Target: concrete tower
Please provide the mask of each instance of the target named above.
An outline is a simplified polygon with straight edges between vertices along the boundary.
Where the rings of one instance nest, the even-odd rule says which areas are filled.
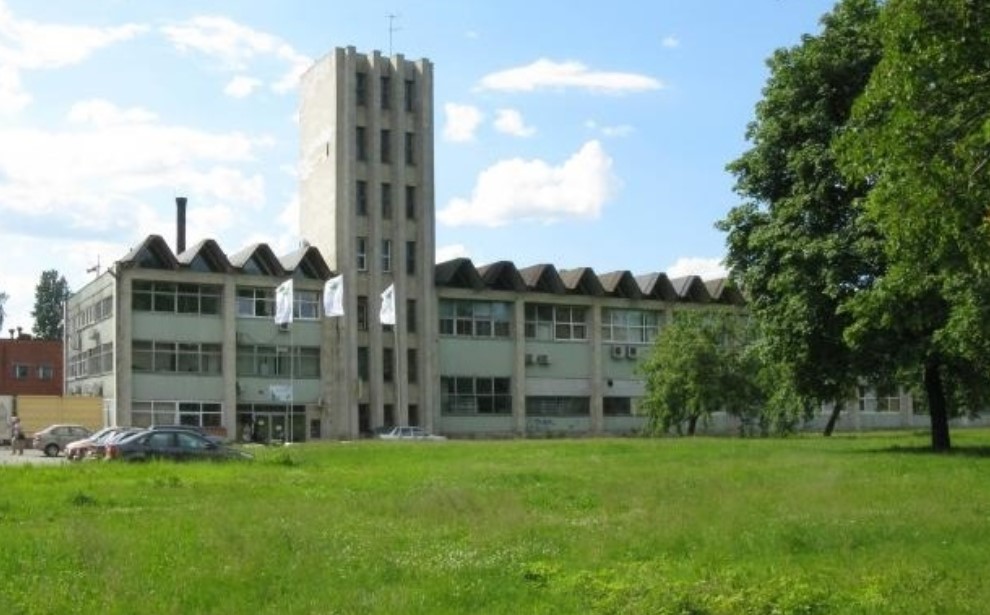
[[[437,325],[434,284],[435,233],[434,229],[433,72],[429,60],[407,61],[400,55],[360,54],[352,47],[338,48],[314,64],[302,77],[300,92],[301,177],[300,196],[300,225],[302,236],[321,251],[331,268],[344,279],[345,316],[324,320],[323,390],[324,437],[355,437],[378,426],[416,424],[432,429],[438,410],[435,347]],[[396,322],[393,326],[380,323],[381,293],[394,284]]]

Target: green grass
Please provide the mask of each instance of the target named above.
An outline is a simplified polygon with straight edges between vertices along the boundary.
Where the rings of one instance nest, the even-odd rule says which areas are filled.
[[[907,433],[775,440],[701,439],[627,439],[419,443],[323,443],[260,451],[250,463],[124,465],[111,463],[0,467],[0,603],[6,613],[379,613],[383,614],[502,613],[984,613],[990,606],[990,585],[984,581],[990,554],[990,448],[990,431],[956,431],[953,455],[928,454],[926,434]]]

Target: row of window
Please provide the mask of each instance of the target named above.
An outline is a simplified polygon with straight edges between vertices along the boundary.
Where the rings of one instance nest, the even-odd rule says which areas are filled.
[[[395,352],[393,348],[383,347],[381,373],[385,382],[392,382],[395,378]],[[370,349],[366,346],[358,346],[357,356],[358,378],[362,381],[368,381],[370,377]],[[412,383],[418,382],[418,351],[414,348],[408,348],[406,357],[407,373],[407,382]]]
[[[441,378],[441,414],[455,416],[476,415],[512,415],[512,395],[509,377],[471,377],[449,376]],[[525,414],[529,417],[590,417],[590,398],[571,396],[528,396],[526,400]],[[627,397],[604,397],[603,402],[603,415],[608,416],[630,416],[632,412],[632,399]]]
[[[148,340],[134,340],[132,347],[133,371],[144,372],[175,373],[209,375],[218,375],[222,373],[222,346],[215,343],[192,343]],[[259,377],[294,377],[302,379],[320,378],[320,347],[297,346],[240,345],[237,347],[236,370],[238,376]]]
[[[456,300],[440,300],[439,326],[441,335],[490,338],[506,338],[510,336],[512,304],[505,302]],[[210,314],[220,314],[221,287],[214,285],[180,284],[165,282],[135,281],[133,305],[135,310],[171,313]],[[525,308],[525,338],[542,341],[579,341],[588,339],[588,307],[541,304],[527,304]],[[655,311],[612,309],[602,311],[602,339],[606,342],[649,344],[656,340],[664,315]],[[271,288],[239,287],[236,292],[237,316],[271,318],[275,315],[275,290]],[[320,291],[296,289],[294,293],[293,316],[301,320],[315,320],[321,317]],[[368,237],[356,237],[357,269],[365,272],[368,267]],[[381,242],[380,258],[383,272],[392,272],[392,241],[384,238]],[[416,241],[407,241],[405,262],[407,274],[414,275],[416,268]],[[364,331],[368,326],[368,297],[358,297],[358,328]],[[409,330],[415,331],[415,310],[413,305],[407,310]]]
[[[154,425],[182,425],[209,428],[219,428],[222,424],[222,405],[218,402],[145,401],[134,401],[131,407],[131,424],[137,427],[148,427]]]
[[[106,296],[95,300],[81,307],[74,314],[70,315],[68,323],[68,332],[73,332],[106,319],[113,315],[113,300],[112,296]]]
[[[76,378],[91,377],[111,373],[113,369],[113,343],[107,342],[83,351],[71,352],[67,359],[67,379],[71,380]]]
[[[52,380],[54,377],[54,367],[50,364],[33,365],[24,363],[16,363],[12,365],[12,378],[16,380],[27,380],[31,379],[33,374],[35,379],[40,380]]]
[[[471,301],[465,300],[441,300],[439,307],[439,325],[441,335],[490,338],[505,338],[510,337],[512,305],[504,302]],[[541,304],[526,304],[525,309],[525,339],[544,341],[568,341],[588,339],[588,309],[584,307]],[[602,337],[604,341],[649,344],[655,340],[660,328],[662,314],[656,311],[605,309],[602,315]]]
[[[259,377],[266,377],[277,376],[287,378],[292,377],[302,379],[316,379],[320,377],[320,348],[300,346],[238,345],[236,367],[238,376]]]
[[[392,130],[383,128],[379,132],[379,138],[378,159],[381,164],[392,164]],[[366,126],[356,126],[355,131],[355,153],[358,161],[368,161],[368,139]],[[416,163],[416,145],[415,134],[407,131],[404,136],[404,161],[406,165],[413,167]]]
[[[392,219],[393,211],[393,197],[392,184],[388,182],[382,182],[379,187],[380,209],[382,219],[387,220]],[[357,180],[355,186],[355,214],[363,217],[368,215],[369,187],[367,181]],[[408,184],[405,188],[405,218],[412,221],[416,218],[417,200],[416,187]]]
[[[367,73],[357,71],[355,83],[355,99],[357,106],[367,106],[369,88]],[[392,80],[390,76],[380,76],[379,81],[379,104],[381,109],[387,110],[392,108]],[[407,78],[404,82],[404,94],[403,109],[407,112],[415,112],[416,88],[416,81]]]
[[[358,236],[355,241],[355,263],[358,271],[367,271],[369,259],[369,238]],[[382,273],[390,273],[392,269],[392,241],[388,239],[381,239],[379,254]],[[405,270],[407,275],[416,275],[416,241],[405,241]]]
[[[356,305],[357,313],[356,317],[358,330],[365,331],[369,329],[369,300],[367,296],[363,295],[359,295],[356,299]],[[415,299],[407,299],[405,312],[406,320],[406,329],[408,333],[415,333],[417,330],[417,305]],[[385,326],[391,328],[391,324]]]

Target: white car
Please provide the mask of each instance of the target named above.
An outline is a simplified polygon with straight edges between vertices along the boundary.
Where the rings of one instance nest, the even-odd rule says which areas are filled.
[[[447,440],[444,436],[432,434],[420,427],[412,426],[398,426],[378,435],[378,439],[389,440],[427,440],[436,441]]]

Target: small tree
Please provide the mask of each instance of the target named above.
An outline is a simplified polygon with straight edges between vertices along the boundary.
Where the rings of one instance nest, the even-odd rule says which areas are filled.
[[[33,332],[36,338],[52,340],[62,339],[63,333],[63,307],[65,302],[71,295],[66,279],[55,270],[47,270],[42,273],[36,289],[35,305],[32,315],[34,319]]]
[[[748,320],[731,311],[683,311],[676,314],[673,322],[662,331],[649,355],[638,370],[645,376],[646,391],[642,406],[649,415],[651,431],[664,434],[674,428],[679,435],[686,428],[688,435],[694,435],[699,420],[707,420],[712,412],[724,410],[747,421],[758,416],[763,396],[759,386],[759,363],[749,348],[751,344]]]
[[[8,299],[8,295],[4,292],[0,292],[0,329],[1,331],[6,315],[5,304]]]

